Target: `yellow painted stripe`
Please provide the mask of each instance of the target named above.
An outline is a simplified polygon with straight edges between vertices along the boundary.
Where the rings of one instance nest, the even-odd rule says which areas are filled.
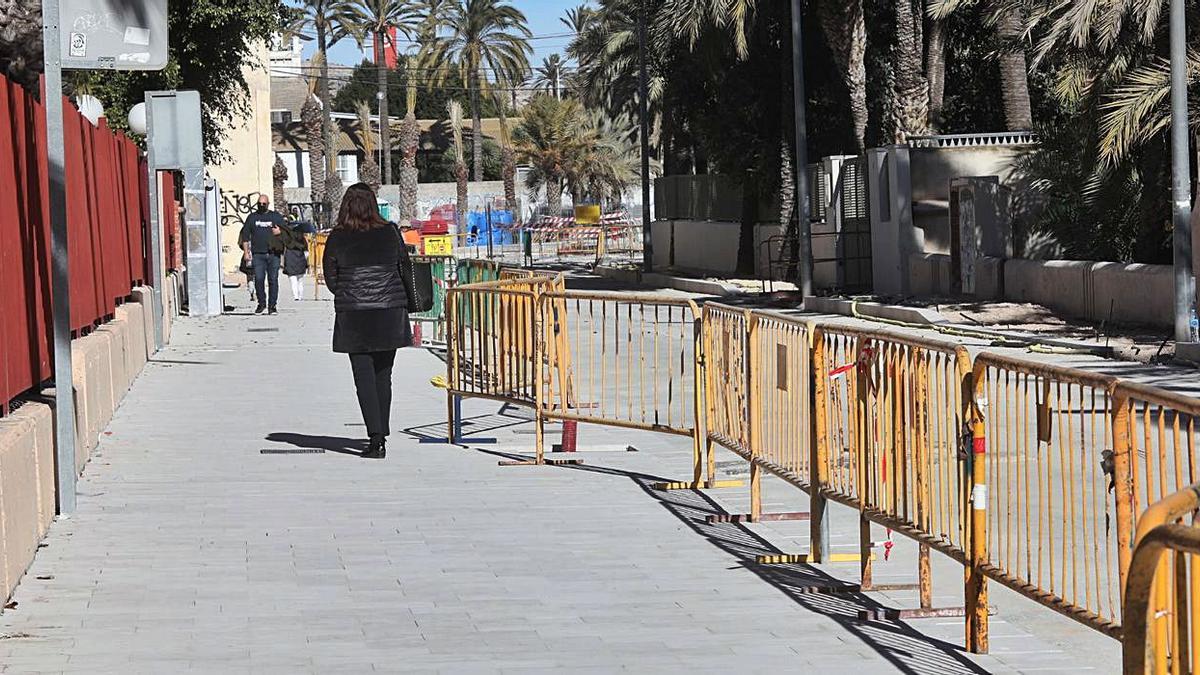
[[[726,480],[722,481],[715,481],[711,483],[699,483],[686,481],[666,482],[658,482],[651,485],[652,489],[661,491],[680,490],[713,489],[740,487],[745,485],[745,481],[739,480]]]
[[[809,562],[809,554],[779,554],[775,555],[761,555],[756,557],[756,563],[761,564],[805,564]],[[827,558],[826,562],[832,563],[837,562],[858,562],[862,560],[860,554],[854,553],[831,553]],[[875,553],[870,553],[870,560],[875,560]]]

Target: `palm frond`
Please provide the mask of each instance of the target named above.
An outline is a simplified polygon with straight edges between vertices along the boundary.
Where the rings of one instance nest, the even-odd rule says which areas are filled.
[[[372,129],[371,114],[369,103],[365,100],[360,100],[355,105],[358,120],[360,144],[365,155],[369,157],[375,152],[376,145],[375,140],[375,135]]]

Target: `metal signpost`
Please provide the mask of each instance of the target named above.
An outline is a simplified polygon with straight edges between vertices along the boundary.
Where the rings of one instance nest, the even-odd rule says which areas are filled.
[[[167,0],[42,0],[48,170],[52,265],[52,291],[54,357],[56,473],[58,508],[60,514],[71,514],[76,508],[75,440],[75,414],[71,349],[69,251],[67,231],[62,76],[62,68],[96,69],[155,70],[165,67],[167,59]]]

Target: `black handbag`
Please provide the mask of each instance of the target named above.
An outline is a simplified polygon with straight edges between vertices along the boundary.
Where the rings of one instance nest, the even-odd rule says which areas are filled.
[[[430,311],[433,306],[433,301],[431,284],[425,284],[424,290],[419,283],[416,269],[417,265],[413,263],[409,255],[407,247],[401,235],[400,272],[408,299],[407,308],[410,313],[420,313]],[[423,265],[427,272],[423,276],[429,277],[429,265]]]

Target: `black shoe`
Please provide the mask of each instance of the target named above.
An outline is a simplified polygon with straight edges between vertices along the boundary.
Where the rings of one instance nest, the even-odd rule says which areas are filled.
[[[368,459],[384,459],[386,455],[385,439],[381,436],[376,437],[372,437],[367,450],[363,452],[362,457]]]
[[[276,307],[271,307],[267,310],[269,315],[274,315],[278,313],[278,311]]]
[[[265,310],[266,312],[266,307],[262,305],[260,305],[255,309],[254,313],[257,314],[262,314]]]

